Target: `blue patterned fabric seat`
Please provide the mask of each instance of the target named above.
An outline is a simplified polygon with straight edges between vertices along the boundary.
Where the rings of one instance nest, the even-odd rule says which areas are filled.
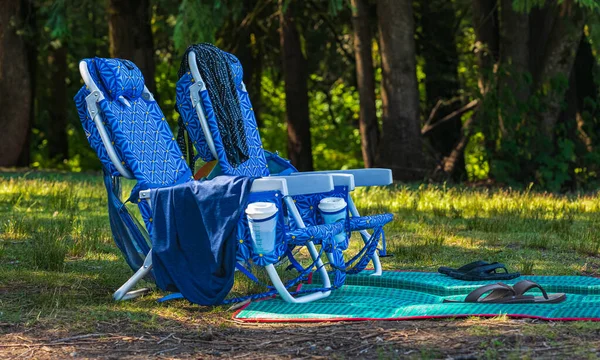
[[[147,235],[139,234],[132,219],[120,198],[120,187],[118,179],[123,176],[135,179],[137,183],[129,199],[137,202],[148,233],[152,234],[152,212],[149,202],[139,199],[138,195],[141,190],[167,187],[193,180],[192,174],[162,111],[144,85],[144,80],[140,71],[130,60],[95,58],[82,60],[86,68],[82,75],[89,73],[90,81],[97,90],[83,86],[74,98],[83,128],[90,145],[97,154],[105,170],[105,181],[109,195],[109,215],[115,240],[132,268],[139,269],[135,276],[147,267],[144,258],[150,251]],[[265,201],[275,203],[278,209],[278,237],[275,248],[271,253],[261,254],[254,252],[246,215],[241,216],[238,228],[239,245],[237,251],[239,261],[252,259],[254,264],[261,266],[271,266],[283,256],[289,244],[302,245],[314,237],[323,238],[326,243],[343,230],[343,224],[323,224],[307,228],[301,228],[290,234],[284,223],[288,209],[283,200],[283,194],[278,191],[263,191],[249,194],[251,201]],[[260,153],[263,161],[252,166],[247,161],[229,174],[234,175],[249,173],[256,178],[268,173],[267,163],[259,144],[255,147],[249,145],[249,152],[253,157]],[[125,243],[119,239],[121,234],[135,232],[136,241]],[[252,297],[269,296],[282,291],[271,288],[265,293]],[[242,268],[243,272],[250,277],[254,277],[248,269]],[[307,274],[302,274],[295,281],[301,281]],[[246,128],[247,132],[257,129]],[[116,227],[121,222],[124,226]]]
[[[276,168],[285,174],[297,171],[288,161],[264,150],[250,99],[243,80],[243,70],[239,61],[234,55],[224,52],[232,71],[243,117],[250,156],[248,160],[235,168],[228,162],[220,135],[211,100],[205,84],[200,89],[199,96],[207,123],[214,142],[221,173],[225,174],[258,177],[274,175],[279,173],[270,174],[270,169]],[[182,119],[180,125],[184,126],[200,158],[207,162],[215,159],[210,149],[202,128],[201,123],[192,100],[191,88],[194,83],[194,79],[190,70],[187,68],[177,83],[176,90],[176,99],[177,107]],[[326,193],[294,196],[294,201],[304,222],[308,226],[322,225],[324,222],[318,210],[319,201],[326,197],[342,197],[348,204],[349,196],[348,189],[342,186],[336,186],[334,191]],[[393,215],[388,213],[366,217],[353,217],[348,213],[345,229],[347,234],[345,242],[341,244],[335,244],[338,248],[334,251],[325,244],[325,250],[333,252],[339,263],[334,266],[345,267],[342,254],[343,250],[347,249],[351,232],[362,230],[379,228],[393,220]],[[354,266],[354,271],[360,271],[365,268],[368,263],[368,257]],[[364,252],[373,253],[378,242],[374,244],[368,244]],[[291,217],[288,222],[291,231],[298,228]],[[383,229],[379,232],[384,240]],[[280,166],[273,166],[274,161]]]
[[[193,177],[190,171],[162,112],[155,100],[150,98],[145,99],[141,96],[144,91],[144,79],[140,71],[130,60],[95,58],[82,60],[87,63],[91,76],[106,98],[100,101],[99,105],[109,137],[124,167],[130,171],[138,182],[135,191],[151,188],[164,187],[188,181]],[[109,157],[94,123],[87,110],[85,99],[91,92],[84,85],[75,96],[75,101],[83,128],[90,145],[96,152],[104,167],[113,175],[119,174]],[[149,233],[152,226],[151,212],[147,203],[140,201],[138,204]]]

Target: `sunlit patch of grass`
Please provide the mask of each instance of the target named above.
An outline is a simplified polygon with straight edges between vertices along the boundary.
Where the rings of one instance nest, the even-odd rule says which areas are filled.
[[[586,231],[580,232],[571,236],[569,242],[574,245],[575,250],[579,253],[583,255],[592,256],[597,256],[600,252],[600,234],[597,229],[592,228]]]
[[[441,253],[449,234],[442,229],[434,229],[428,232],[424,232],[414,235],[407,234],[392,238],[390,242],[390,253],[397,257],[396,261],[417,262],[432,262],[437,254]]]
[[[398,256],[384,260],[384,268],[414,268],[434,270],[440,265],[457,266],[479,259],[504,262],[512,272],[522,270],[528,273],[545,274],[576,274],[585,262],[585,256],[597,256],[600,247],[595,224],[599,223],[600,202],[595,194],[558,195],[527,190],[497,189],[479,189],[434,185],[398,186],[389,188],[356,189],[353,197],[361,213],[393,212],[397,219],[386,227],[390,252]],[[428,244],[423,240],[425,233],[436,228],[446,229],[445,239],[440,249],[439,243]]]
[[[106,223],[105,219],[89,219],[87,220],[81,217],[75,217],[73,221],[70,237],[71,241],[71,245],[69,251],[69,255],[74,256],[81,256],[91,252],[91,253],[99,251],[105,246],[112,244],[112,238],[108,224]]]
[[[30,254],[32,263],[35,268],[45,270],[59,271],[63,270],[66,255],[68,250],[66,244],[66,233],[68,225],[63,222],[58,221],[40,228],[31,234],[30,243]]]
[[[551,234],[547,233],[526,233],[523,238],[523,242],[525,246],[532,249],[545,250],[550,248],[552,244],[552,238]]]
[[[519,272],[523,275],[530,275],[534,274],[534,265],[535,267],[534,261],[533,261],[529,259],[523,258],[520,263],[518,269]]]
[[[23,240],[30,231],[27,227],[23,217],[17,218],[10,218],[4,222],[1,226],[2,232],[0,235],[2,240],[7,241],[9,240],[14,241],[19,240]]]

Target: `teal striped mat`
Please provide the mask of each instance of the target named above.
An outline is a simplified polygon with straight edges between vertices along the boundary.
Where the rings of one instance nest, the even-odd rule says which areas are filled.
[[[513,317],[525,317],[552,320],[600,320],[600,279],[590,277],[572,276],[524,276],[505,283],[512,283],[526,279],[537,282],[550,292],[567,292],[567,300],[559,304],[481,304],[443,303],[444,299],[462,300],[471,290],[491,282],[469,282],[453,279],[443,275],[434,273],[398,272],[385,272],[381,277],[371,276],[367,273],[349,276],[344,287],[333,292],[328,298],[308,304],[289,304],[277,298],[253,302],[234,315],[235,319],[245,321],[266,322],[321,321],[363,320],[402,320],[428,318],[446,318],[472,316],[490,316],[507,315]],[[305,289],[317,285],[306,285]]]
[[[467,281],[455,279],[439,273],[419,272],[386,271],[380,276],[372,276],[373,271],[366,271],[347,277],[345,284],[352,285],[393,288],[418,291],[441,296],[460,295],[465,295],[479,287],[499,281]],[[548,292],[560,292],[587,295],[600,295],[600,278],[581,276],[543,276],[525,275],[515,279],[500,281],[510,285],[523,280],[531,280],[541,285]],[[320,280],[317,273],[313,281],[317,284]]]

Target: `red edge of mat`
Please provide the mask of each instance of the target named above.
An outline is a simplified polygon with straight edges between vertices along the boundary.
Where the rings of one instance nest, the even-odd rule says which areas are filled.
[[[505,316],[516,319],[533,319],[547,321],[600,321],[600,318],[571,318],[567,317],[563,318],[550,318],[538,316],[518,314],[474,314],[452,315],[420,316],[399,317],[391,318],[329,318],[331,319],[315,318],[287,319],[253,319],[237,318],[235,317],[251,303],[248,303],[238,310],[232,315],[232,319],[243,322],[254,323],[311,323],[357,321],[397,321],[443,319],[464,318],[473,317],[484,317],[488,318],[501,316]]]

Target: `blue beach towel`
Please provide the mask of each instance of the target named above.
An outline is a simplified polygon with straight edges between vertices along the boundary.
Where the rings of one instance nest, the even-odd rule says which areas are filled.
[[[213,305],[221,303],[233,285],[236,260],[236,229],[240,215],[246,207],[253,179],[246,177],[220,176],[211,180],[203,181],[192,181],[172,187],[152,190],[151,197],[153,212],[153,231],[152,235],[154,276],[158,287],[166,291],[180,292],[187,300],[200,305]]]

